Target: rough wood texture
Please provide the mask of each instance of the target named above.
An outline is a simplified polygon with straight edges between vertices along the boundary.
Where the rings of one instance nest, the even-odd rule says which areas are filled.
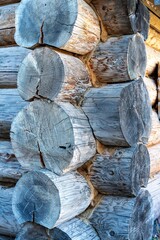
[[[155,219],[159,218],[160,216],[160,174],[157,174],[153,179],[152,177],[149,181],[149,185],[148,183],[147,189],[149,192],[152,198],[153,204],[152,210],[154,218]]]
[[[148,45],[156,50],[160,51],[160,33],[155,30],[151,27],[150,26],[149,32],[148,39],[147,37],[146,44]]]
[[[39,224],[50,229],[54,227],[59,225],[64,222],[71,219],[84,211],[89,205],[93,197],[89,186],[84,178],[80,174],[76,172],[68,173],[60,177],[47,170],[40,170],[42,171],[31,172],[23,175],[16,185],[15,190],[13,196],[12,208],[17,220],[19,223],[32,222]]]
[[[160,17],[160,6],[155,4],[155,0],[148,0],[150,1],[146,0],[142,0],[143,3],[151,10],[150,13],[154,14],[156,16],[157,14],[157,18]]]
[[[52,230],[48,230],[43,227],[42,226],[31,223],[27,223],[20,231],[16,238],[16,240],[25,240],[23,239],[32,240],[36,240],[34,239],[41,240],[84,240],[100,240],[96,232],[90,224],[86,221],[82,221],[81,219],[77,218],[73,218],[73,219],[62,224]]]
[[[146,72],[146,76],[152,75],[156,70],[156,74],[157,72],[157,67],[160,60],[160,52],[147,45],[146,44],[147,60]]]
[[[15,157],[14,153],[12,149],[11,144],[9,141],[1,141],[0,139],[0,182],[11,182],[15,183],[23,174],[27,172],[27,170],[22,168]]]
[[[98,233],[101,239],[113,240],[117,239],[142,240],[150,240],[152,235],[153,222],[152,207],[152,200],[147,190],[142,190],[137,197],[133,198],[122,197],[110,196],[103,196],[92,212],[89,219],[92,225]]]
[[[4,5],[16,3],[20,2],[20,0],[1,0],[0,3],[0,5]]]
[[[36,100],[21,111],[13,121],[11,131],[11,135],[12,145],[16,156],[21,165],[28,169],[37,169],[46,167],[48,169],[58,174],[61,174],[78,168],[94,156],[96,151],[95,142],[88,120],[81,110],[68,103],[58,103]]]
[[[17,79],[17,75],[20,65],[25,57],[25,56],[31,51],[20,47],[9,47],[7,48],[0,48],[0,88],[14,88],[16,87]]]
[[[109,156],[105,155],[97,155],[96,159],[90,169],[89,173],[90,179],[93,185],[100,193],[105,194],[121,196],[136,196],[138,193],[141,187],[147,187],[150,171],[150,163],[149,154],[145,145],[139,144],[138,146],[130,148],[120,148],[116,150],[113,154]]]
[[[0,186],[0,234],[10,236],[15,236],[18,231],[19,231],[20,227],[17,222],[13,214],[12,209],[12,195],[13,197],[14,188],[8,188]]]
[[[150,132],[151,122],[151,108],[148,93],[142,79],[140,79],[129,83],[113,84],[100,88],[92,88],[86,93],[84,101],[82,107],[89,120],[95,136],[99,141],[105,145],[114,146],[132,146],[139,141],[146,143]]]
[[[0,240],[15,240],[15,238],[13,237],[6,236],[0,235]]]
[[[132,0],[133,1],[121,0],[122,1],[116,0],[107,1],[105,0],[92,0],[92,4],[94,5],[98,12],[109,35],[126,35],[135,33],[139,32],[143,35],[145,39],[147,39],[149,26],[149,12],[147,8],[140,2],[142,1]]]
[[[150,11],[150,26],[158,32],[160,33],[160,18],[154,14],[154,13]]]
[[[151,104],[153,106],[157,101],[158,94],[157,89],[156,81],[153,79],[147,77],[143,77],[145,78],[143,79],[148,91]]]
[[[45,44],[83,55],[93,50],[99,41],[100,37],[100,28],[98,18],[95,13],[89,5],[82,0],[65,0],[65,2],[62,0],[57,2],[48,0],[43,1],[35,0],[22,0],[16,12],[16,28],[15,39],[18,45],[29,48],[34,47],[41,44]]]
[[[149,146],[148,149],[150,157],[150,177],[153,177],[156,173],[160,172],[160,143],[155,144],[157,145]]]
[[[112,37],[108,39],[105,43],[100,43],[97,47],[90,61],[90,66],[93,71],[95,75],[97,80],[103,83],[122,82],[134,80],[140,77],[144,77],[146,68],[146,60],[147,62],[145,46],[143,38],[139,33],[134,35],[130,35],[118,37]]]
[[[54,51],[46,47],[42,48],[38,48],[31,52],[24,60],[19,70],[18,77],[18,89],[21,96],[24,100],[32,100],[35,98],[44,98],[52,100],[56,98],[62,101],[68,101],[74,104],[78,104],[81,100],[83,96],[85,91],[91,86],[89,79],[89,75],[85,66],[83,62],[77,58],[72,56]]]
[[[17,114],[26,104],[20,97],[16,89],[0,89],[0,128],[0,139],[9,139],[10,137],[10,129],[13,119]]]
[[[147,145],[147,146],[151,146],[160,142],[160,124],[157,113],[155,110],[152,110],[152,117],[151,130]]]

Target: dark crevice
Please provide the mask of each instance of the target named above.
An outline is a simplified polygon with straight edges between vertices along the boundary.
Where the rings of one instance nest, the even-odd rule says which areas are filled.
[[[37,142],[38,149],[40,158],[40,163],[43,168],[46,168],[45,163],[43,159],[43,155],[41,151],[39,143]]]
[[[44,25],[44,21],[43,21],[40,29],[40,33],[39,44],[43,44],[44,36],[43,29]]]

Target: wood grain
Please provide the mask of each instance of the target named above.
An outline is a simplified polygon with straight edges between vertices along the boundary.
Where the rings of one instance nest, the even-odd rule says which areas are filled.
[[[71,0],[60,1],[56,2],[47,0],[43,1],[35,0],[22,0],[16,12],[16,28],[15,39],[17,44],[23,47],[32,48],[42,44],[46,44],[52,46],[83,55],[93,50],[99,41],[100,37],[100,28],[98,18],[95,13],[89,5],[82,0],[77,0],[69,1]]]
[[[32,222],[39,224],[47,228],[51,229],[56,226],[57,226],[66,221],[71,219],[84,211],[89,205],[92,200],[92,195],[91,190],[85,179],[77,172],[68,173],[64,175],[59,177],[51,172],[46,170],[37,171],[28,173],[23,175],[16,185],[15,190],[13,195],[12,206],[14,214],[16,218],[19,223]]]
[[[148,39],[147,37],[146,44],[158,51],[160,51],[160,33],[155,30],[154,28],[150,27],[149,32]]]
[[[89,120],[95,136],[99,141],[105,145],[112,146],[132,146],[139,141],[146,143],[148,140],[149,135],[151,126],[151,108],[148,93],[142,79],[129,83],[113,84],[100,88],[91,88],[86,94],[83,102],[82,107]]]
[[[150,177],[153,177],[156,173],[160,172],[160,143],[158,143],[154,145],[148,147],[148,151],[150,156]]]

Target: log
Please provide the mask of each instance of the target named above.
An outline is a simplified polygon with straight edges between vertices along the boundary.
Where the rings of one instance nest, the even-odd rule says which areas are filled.
[[[150,157],[150,177],[153,177],[156,173],[160,172],[160,142],[152,146],[150,146],[149,145],[148,150]]]
[[[0,235],[0,240],[14,240],[16,238],[7,236]]]
[[[44,100],[36,100],[32,102],[17,115],[12,124],[11,131],[11,139],[13,148],[16,156],[21,165],[25,168],[32,170],[40,169],[45,167],[59,175],[70,171],[76,169],[82,165],[95,155],[96,151],[95,141],[87,118],[81,110],[68,103],[60,103],[48,102]]]
[[[22,176],[23,174],[27,172],[27,169],[22,168],[20,164],[18,162],[14,154],[13,150],[9,141],[4,141],[0,140],[0,181],[1,183],[4,182],[16,183]]]
[[[83,62],[77,58],[72,56],[54,51],[46,47],[42,48],[38,48],[31,52],[23,61],[18,73],[18,87],[19,93],[24,100],[32,100],[35,98],[44,98],[52,100],[56,98],[62,101],[68,101],[74,104],[78,104],[82,99],[85,92],[91,85],[89,79],[89,75],[85,66]]]
[[[1,0],[0,3],[0,5],[4,5],[17,3],[21,1],[19,0]]]
[[[130,1],[124,0],[120,1],[114,0],[108,1],[110,2],[103,0],[92,0],[92,4],[94,5],[98,12],[109,35],[126,35],[135,33],[139,32],[143,35],[146,40],[148,36],[149,22],[149,12],[147,8],[141,3],[141,1],[134,0]]]
[[[17,9],[16,14],[16,28],[15,39],[17,44],[23,47],[33,48],[39,45],[45,44],[59,48],[82,55],[86,54],[93,50],[98,43],[100,38],[100,27],[99,23],[98,18],[95,13],[89,5],[82,0],[65,0],[65,2],[62,0],[57,2],[48,0],[43,1],[35,0],[22,0]]]
[[[17,84],[17,75],[20,65],[25,57],[25,56],[31,51],[20,47],[9,47],[7,48],[0,48],[0,54],[1,58],[0,63],[0,88],[15,88]],[[15,60],[16,58],[16,62]]]
[[[109,240],[116,239],[125,239],[136,240],[134,239],[140,240],[144,239],[146,240],[150,240],[152,236],[153,225],[152,204],[152,200],[150,195],[147,190],[142,190],[137,197],[133,198],[113,196],[102,196],[95,208],[92,211],[90,215],[89,220],[92,225],[98,233],[101,239],[105,239]]]
[[[156,104],[158,95],[157,91],[157,87],[156,82],[154,79],[148,77],[144,77],[144,79],[143,79],[149,94],[150,101],[152,106]]]
[[[92,200],[93,195],[89,186],[84,178],[80,174],[76,172],[68,173],[64,175],[59,177],[55,174],[49,171],[45,170],[41,170],[28,173],[22,176],[16,185],[12,201],[12,208],[15,216],[19,224],[27,222],[33,222],[41,225],[47,228],[51,229],[61,224],[66,221],[71,219],[84,211],[88,207]]]
[[[147,187],[150,171],[150,163],[149,154],[145,145],[140,144],[135,147],[127,148],[119,148],[115,150],[113,154],[109,156],[105,155],[97,155],[95,160],[90,168],[89,175],[92,184],[101,194],[105,194],[121,196],[137,196],[141,187]]]
[[[160,123],[159,121],[157,112],[154,110],[152,110],[152,117],[151,130],[148,141],[147,146],[151,146],[156,144],[160,142]]]
[[[14,237],[20,229],[20,227],[18,223],[13,214],[12,207],[12,195],[13,197],[14,188],[8,188],[0,186],[0,222],[0,234],[12,237],[12,236]]]
[[[20,231],[16,238],[16,240],[25,240],[23,239],[32,240],[36,240],[34,239],[43,240],[49,240],[47,239],[54,240],[58,239],[63,240],[78,240],[82,239],[93,240],[100,240],[96,232],[91,225],[89,225],[87,221],[84,221],[79,218],[76,217],[71,220],[64,223],[51,230],[48,230],[42,226],[31,223],[29,223],[25,224],[23,228]]]
[[[146,44],[158,51],[160,51],[160,33],[156,31],[156,30],[151,27],[150,26],[149,32],[148,39],[147,37]]]
[[[158,175],[155,175],[155,177],[150,179],[148,184],[147,189],[149,192],[152,198],[153,204],[152,211],[154,218],[154,220],[160,217],[160,174],[156,174]]]
[[[93,71],[95,75],[97,80],[103,83],[124,82],[134,80],[140,77],[144,77],[146,68],[146,53],[145,46],[143,38],[139,33],[134,35],[130,35],[118,37],[112,37],[108,39],[105,43],[100,43],[97,47],[90,61],[90,66]]]
[[[160,52],[147,45],[146,44],[147,59],[146,74],[146,76],[149,76],[155,73],[156,74],[157,74],[157,70],[158,64],[160,61]]]
[[[22,101],[16,89],[0,89],[0,114],[1,112],[0,119],[0,139],[9,139],[10,137],[10,130],[13,119],[17,114],[26,104],[24,101]]]
[[[133,146],[139,141],[146,143],[148,140],[151,124],[151,108],[148,93],[142,79],[138,79],[140,80],[133,81],[129,83],[113,84],[100,88],[91,88],[85,95],[82,107],[89,120],[95,136],[99,141],[105,145],[112,146]]]

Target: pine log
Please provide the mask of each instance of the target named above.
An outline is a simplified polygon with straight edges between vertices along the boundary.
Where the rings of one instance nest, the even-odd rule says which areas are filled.
[[[21,165],[25,168],[34,170],[46,167],[57,174],[61,174],[76,169],[82,165],[95,155],[96,150],[94,137],[87,118],[81,110],[68,103],[55,103],[53,102],[49,103],[44,100],[36,100],[31,103],[19,113],[12,123],[11,134],[12,145],[16,156]]]
[[[141,3],[141,1],[134,0],[130,1],[124,0],[118,1],[120,0],[113,0],[109,1],[103,0],[92,0],[92,4],[94,5],[98,12],[109,35],[126,35],[135,33],[139,32],[143,35],[146,40],[148,36],[149,22],[150,17],[148,9]]]
[[[4,5],[17,3],[21,1],[19,0],[1,0],[0,3],[0,5]]]
[[[18,223],[13,214],[12,207],[12,198],[14,190],[14,188],[8,188],[0,186],[0,234],[8,236],[15,236],[20,229],[20,227]]]
[[[155,105],[155,104],[157,101],[158,94],[157,91],[156,81],[153,79],[148,77],[144,77],[144,79],[143,79],[148,91],[150,100],[152,106]]]
[[[157,75],[157,68],[158,64],[160,61],[160,52],[147,45],[146,44],[147,59],[146,74],[146,76],[150,76],[150,75],[154,74],[155,70]]]
[[[134,35],[130,35],[118,37],[112,37],[108,39],[105,43],[100,43],[97,47],[90,61],[90,66],[93,71],[95,75],[97,80],[103,83],[122,82],[134,80],[140,77],[144,77],[146,68],[146,60],[147,62],[145,46],[143,38],[139,33]]]
[[[127,148],[122,148],[116,149],[114,153],[110,156],[104,155],[97,155],[95,160],[92,165],[89,172],[90,180],[93,185],[101,194],[105,194],[121,196],[136,196],[138,193],[141,187],[146,187],[148,183],[149,176],[150,170],[150,163],[149,154],[145,145],[140,144],[135,147]]]
[[[35,98],[44,98],[52,100],[56,98],[62,101],[68,101],[77,104],[80,102],[87,88],[91,86],[89,79],[89,75],[85,66],[83,62],[77,58],[72,56],[54,51],[46,47],[42,48],[38,48],[31,52],[24,60],[19,70],[18,77],[18,89],[21,96],[24,100],[31,100]]]
[[[138,196],[134,198],[123,197],[113,196],[102,196],[99,202],[96,206],[92,211],[89,218],[91,224],[95,228],[99,235],[101,239],[113,240],[118,239],[141,240],[150,240],[152,235],[153,225],[152,204],[152,200],[150,195],[147,190],[142,190],[144,191],[140,191]]]
[[[16,238],[16,240],[25,240],[23,239],[32,240],[36,240],[34,239],[41,240],[90,240],[100,240],[96,232],[90,224],[86,221],[84,221],[78,218],[74,218],[71,220],[66,222],[51,230],[47,230],[47,229],[41,226],[36,224],[30,223],[25,224],[23,228],[20,231]]]
[[[16,89],[0,89],[0,128],[0,139],[9,139],[10,137],[10,129],[13,119],[17,114],[26,104],[24,101],[22,101]]]
[[[38,45],[45,44],[66,50],[72,52],[83,55],[88,53],[93,50],[98,43],[100,38],[100,27],[99,23],[98,18],[95,13],[89,5],[82,0],[64,0],[57,1],[43,0],[22,0],[17,9],[16,14],[16,28],[15,39],[17,44],[23,47],[32,48],[36,47]]]
[[[15,88],[17,84],[17,75],[19,67],[25,57],[25,56],[31,51],[20,47],[9,47],[7,48],[0,48],[0,88]]]
[[[153,177],[156,173],[160,172],[160,142],[152,146],[149,146],[148,149],[150,157],[150,177]]]
[[[151,178],[147,187],[147,189],[149,192],[152,198],[153,204],[152,213],[153,211],[154,220],[160,217],[160,174],[158,174],[153,178]]]
[[[47,228],[51,229],[61,224],[66,221],[71,219],[84,211],[88,207],[92,200],[93,195],[89,186],[84,178],[80,174],[76,172],[68,173],[64,175],[59,177],[55,174],[46,170],[37,171],[28,173],[23,175],[16,185],[15,190],[13,196],[12,206],[14,214],[19,224],[27,222],[33,222],[41,225]]]
[[[160,123],[159,121],[157,112],[154,110],[152,110],[152,117],[151,130],[148,141],[147,146],[151,146],[156,144],[159,143],[160,143]]]
[[[27,172],[27,170],[21,167],[21,166],[18,162],[14,154],[13,150],[9,141],[1,141],[0,139],[0,182],[8,182],[13,183],[17,182],[18,178],[19,180],[21,176],[22,177],[23,174]]]
[[[150,26],[149,32],[148,39],[147,37],[146,44],[158,51],[160,51],[160,33],[155,30],[151,27]]]
[[[142,79],[140,79],[129,83],[113,84],[100,88],[91,88],[85,95],[82,108],[89,119],[89,121],[94,132],[95,137],[102,143],[109,146],[133,146],[139,141],[146,143],[148,139],[150,131],[151,123],[151,108],[148,93]]]

